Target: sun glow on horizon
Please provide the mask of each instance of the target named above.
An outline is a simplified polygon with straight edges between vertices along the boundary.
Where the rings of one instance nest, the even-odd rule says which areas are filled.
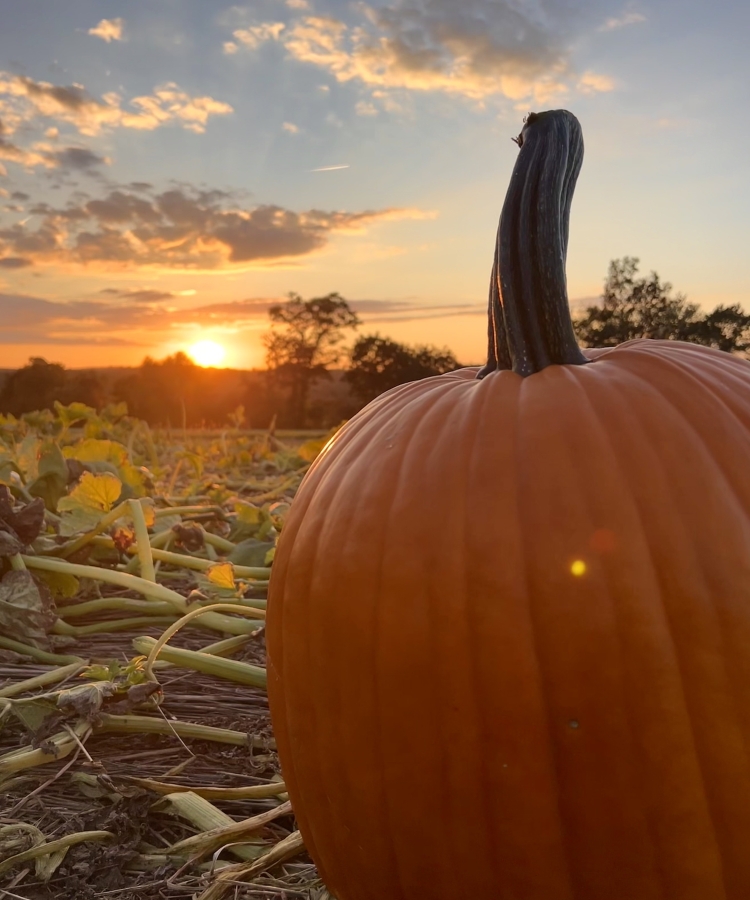
[[[202,367],[215,367],[220,366],[226,354],[225,348],[214,341],[208,340],[202,340],[192,345],[187,351],[192,360],[198,365]]]

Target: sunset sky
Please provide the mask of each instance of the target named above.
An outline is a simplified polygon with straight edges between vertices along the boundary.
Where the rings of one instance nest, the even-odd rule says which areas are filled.
[[[262,365],[268,305],[293,291],[307,298],[338,291],[362,315],[362,332],[450,347],[465,364],[480,361],[484,348],[486,296],[496,225],[517,149],[512,140],[528,111],[565,107],[582,123],[587,152],[572,211],[568,277],[572,305],[594,302],[611,259],[631,254],[702,306],[740,302],[750,311],[750,5],[745,1],[651,0],[389,0],[371,3],[336,0],[262,0],[234,6],[213,0],[0,0],[0,368],[22,366],[31,355],[78,367],[139,364],[210,339],[226,349],[223,364],[244,368]]]

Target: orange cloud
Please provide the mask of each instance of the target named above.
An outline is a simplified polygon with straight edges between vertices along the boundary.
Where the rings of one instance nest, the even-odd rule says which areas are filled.
[[[224,44],[225,53],[237,53],[240,43],[255,49],[262,41],[275,40],[283,44],[292,59],[320,66],[343,82],[357,80],[374,89],[370,97],[383,107],[394,105],[389,93],[395,90],[438,91],[467,97],[480,102],[491,96],[503,96],[512,100],[544,103],[577,88],[590,92],[607,88],[605,75],[579,79],[570,61],[574,17],[550,3],[520,4],[511,0],[460,0],[400,0],[392,5],[375,8],[362,3],[356,5],[364,20],[355,26],[332,16],[308,14],[289,23],[269,22],[234,29],[233,40]],[[607,28],[639,21],[639,14],[629,14]],[[288,0],[287,5],[301,11],[307,8],[306,0]],[[371,115],[377,106],[364,103],[359,114]]]
[[[69,345],[93,344],[112,345],[142,344],[145,335],[156,341],[160,335],[174,334],[177,329],[220,327],[237,333],[246,330],[257,331],[259,324],[268,324],[268,308],[282,298],[259,297],[181,308],[178,304],[180,294],[146,288],[127,290],[108,288],[99,292],[102,299],[59,302],[26,295],[0,294],[4,317],[0,344]],[[486,316],[486,303],[433,304],[412,300],[354,300],[349,302],[368,325],[465,316]]]
[[[461,95],[480,101],[492,95],[500,95],[514,100],[531,99],[541,103],[569,90],[572,76],[566,45],[515,3],[502,2],[490,11],[480,2],[465,2],[459,7],[436,2],[378,9],[365,8],[367,25],[353,28],[333,17],[309,16],[294,23],[281,37],[289,54],[297,60],[314,64],[328,70],[340,81],[358,80],[371,87],[417,91],[439,91]]]
[[[334,234],[363,232],[372,224],[389,220],[434,217],[434,213],[413,209],[388,209],[353,212],[312,210],[297,212],[268,204],[248,209],[234,205],[228,192],[203,191],[182,187],[156,194],[125,189],[113,190],[101,198],[58,209],[40,203],[27,209],[31,219],[0,229],[0,257],[24,260],[37,265],[82,266],[207,270],[247,268],[309,255],[324,248]]]
[[[122,98],[115,92],[106,93],[99,99],[90,95],[82,85],[59,86],[18,75],[0,72],[0,114],[10,134],[20,125],[38,117],[52,119],[72,125],[83,135],[93,136],[103,131],[121,127],[142,130],[153,130],[165,124],[177,124],[196,133],[204,132],[209,117],[213,115],[226,115],[233,112],[233,108],[228,104],[207,96],[192,97],[171,82],[155,88],[153,94],[136,97],[129,101],[130,109],[124,108]]]
[[[94,27],[88,30],[87,34],[100,38],[108,43],[112,41],[119,41],[123,40],[123,34],[124,20],[121,18],[116,18],[111,20],[103,19]]]

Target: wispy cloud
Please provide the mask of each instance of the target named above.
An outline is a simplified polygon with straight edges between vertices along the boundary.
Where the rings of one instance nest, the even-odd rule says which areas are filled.
[[[616,85],[614,79],[608,76],[589,71],[584,73],[577,82],[577,88],[580,93],[587,94],[606,92],[614,90]]]
[[[28,343],[30,334],[34,344],[70,344],[85,343],[116,344],[133,343],[136,337],[158,340],[160,335],[174,334],[179,329],[220,327],[234,332],[255,331],[267,324],[269,307],[283,299],[276,297],[259,297],[187,307],[179,304],[178,293],[148,289],[120,290],[112,288],[99,292],[107,299],[83,300],[63,302],[22,295],[0,294],[0,303],[4,312],[4,326],[0,339],[0,344]],[[350,305],[361,315],[366,326],[420,320],[486,315],[486,303],[435,304],[414,299],[350,300]],[[96,335],[90,340],[80,340],[85,327],[85,334]]]
[[[230,193],[181,187],[155,194],[125,189],[112,190],[104,196],[59,208],[43,203],[30,206],[28,219],[0,229],[0,255],[38,265],[173,269],[206,270],[242,268],[306,256],[324,248],[334,234],[362,233],[375,223],[408,218],[432,218],[435,214],[415,209],[390,208],[357,212],[310,210],[298,212],[269,204],[247,209],[238,205]]]
[[[267,22],[256,25],[253,25],[246,28],[237,29],[233,31],[233,37],[241,44],[249,48],[254,49],[258,47],[261,43],[271,40],[279,40],[282,32],[285,28],[285,24],[280,22]]]
[[[487,316],[487,303],[472,303],[432,304],[417,300],[406,299],[404,300],[353,300],[350,305],[359,313],[367,324],[383,324],[428,319],[452,318],[458,316]]]
[[[629,26],[643,23],[648,20],[645,15],[639,12],[629,11],[618,17],[612,17],[607,19],[599,28],[600,31],[610,31]]]
[[[88,30],[88,34],[99,38],[108,43],[112,41],[123,41],[123,36],[124,20],[121,18],[110,19],[103,19],[95,26]]]
[[[204,133],[209,116],[230,114],[234,110],[229,104],[207,96],[192,96],[172,82],[157,87],[152,94],[133,97],[124,108],[122,96],[114,92],[108,92],[99,99],[90,94],[82,85],[59,86],[48,82],[34,80],[26,76],[0,72],[0,113],[8,133],[12,133],[21,125],[38,118],[49,119],[70,124],[83,135],[92,136],[104,131],[121,127],[139,130],[152,130],[168,124],[177,124],[196,133]]]

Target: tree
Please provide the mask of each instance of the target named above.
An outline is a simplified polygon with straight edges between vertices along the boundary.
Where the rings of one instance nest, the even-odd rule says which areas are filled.
[[[342,356],[342,344],[347,329],[355,329],[360,323],[358,316],[337,292],[322,297],[305,300],[293,292],[285,303],[272,306],[269,310],[272,329],[264,338],[267,365],[276,384],[288,390],[288,416],[290,423],[300,427],[305,424],[309,391],[315,380],[328,375],[328,368],[339,363]]]
[[[718,306],[710,314],[702,315],[697,304],[688,303],[684,294],[672,294],[672,284],[660,282],[657,272],[652,272],[649,278],[637,278],[639,259],[632,257],[624,257],[610,263],[600,306],[590,306],[575,323],[576,334],[584,345],[592,347],[609,347],[637,338],[681,340],[701,344],[730,352],[747,352],[750,347],[750,316],[745,315],[739,306]]]
[[[195,401],[200,399],[202,392],[199,387],[200,371],[194,362],[183,352],[179,352],[160,361],[156,361],[149,357],[145,358],[137,371],[115,383],[115,398],[125,401],[131,414],[152,424],[163,424],[182,425],[194,420],[192,407]]]
[[[731,306],[719,306],[700,320],[693,323],[686,339],[728,352],[742,353],[747,354],[750,349],[750,317],[743,312],[739,304]]]
[[[447,348],[439,349],[428,346],[410,347],[382,337],[376,334],[360,338],[353,347],[351,355],[351,366],[345,376],[360,399],[366,403],[385,391],[397,385],[452,371],[459,367],[457,360]]]
[[[69,371],[61,364],[48,362],[40,357],[32,357],[27,365],[8,375],[0,391],[0,412],[22,415],[27,412],[45,409],[53,409],[56,400],[66,406],[75,401],[97,408],[102,408],[107,401],[106,391],[98,374],[92,370]]]
[[[63,365],[56,363],[48,363],[44,358],[32,357],[27,365],[9,375],[0,394],[0,411],[18,416],[31,411],[53,408],[54,401],[63,399],[66,383],[66,372]]]

